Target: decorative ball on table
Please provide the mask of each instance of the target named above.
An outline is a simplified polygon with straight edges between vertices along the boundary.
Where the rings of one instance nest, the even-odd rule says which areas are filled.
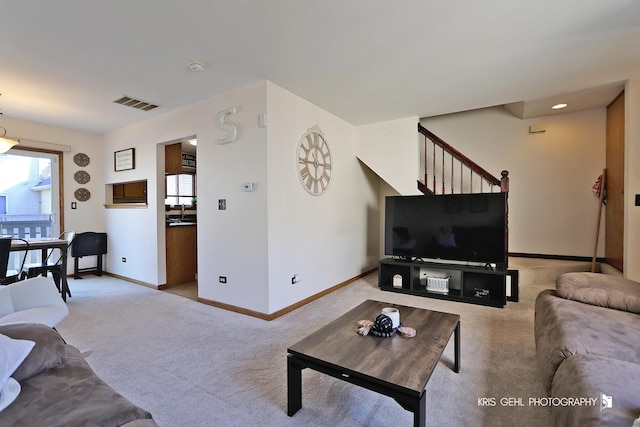
[[[397,328],[394,328],[392,319],[388,316],[384,314],[379,314],[375,319],[370,332],[373,335],[379,337],[390,337],[396,334]]]
[[[393,324],[392,319],[388,316],[384,314],[380,314],[375,318],[373,326],[376,331],[383,332],[391,332],[393,329]]]
[[[398,327],[394,328],[392,319],[388,316],[384,314],[379,314],[374,321],[368,320],[361,320],[357,322],[357,327],[356,332],[361,335],[365,336],[369,334],[378,337],[390,337],[395,336],[396,332],[404,337],[410,338],[416,336],[416,330],[413,328],[404,326],[401,322]]]

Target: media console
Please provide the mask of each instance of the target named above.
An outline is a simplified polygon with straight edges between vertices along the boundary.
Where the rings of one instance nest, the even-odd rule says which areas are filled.
[[[379,286],[381,290],[398,292],[427,297],[498,307],[505,307],[507,300],[518,301],[518,270],[497,269],[468,265],[427,262],[419,260],[402,260],[391,258],[379,260]],[[506,291],[508,284],[510,293]]]

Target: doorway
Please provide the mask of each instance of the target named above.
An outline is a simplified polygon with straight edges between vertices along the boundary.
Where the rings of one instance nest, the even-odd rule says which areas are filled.
[[[16,238],[29,239],[58,236],[61,230],[60,187],[60,166],[61,153],[53,153],[18,149],[14,148],[8,152],[0,155],[0,235]],[[40,262],[40,251],[29,251],[27,262],[33,263]],[[10,265],[16,264],[17,258],[10,260]]]
[[[605,258],[606,262],[621,271],[623,270],[624,233],[624,158],[625,118],[625,95],[623,91],[607,108],[606,125],[606,184],[607,194],[605,225]]]
[[[197,271],[197,200],[196,147],[197,141],[195,137],[190,137],[164,144],[165,157],[164,196],[165,237],[166,247],[166,284],[161,289],[197,301],[198,292]]]

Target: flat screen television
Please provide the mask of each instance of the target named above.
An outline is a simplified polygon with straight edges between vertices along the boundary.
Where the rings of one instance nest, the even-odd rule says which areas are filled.
[[[388,196],[385,201],[385,254],[403,258],[434,259],[496,264],[502,268],[507,265],[507,242],[506,193],[481,193],[479,194],[461,194],[406,196]]]

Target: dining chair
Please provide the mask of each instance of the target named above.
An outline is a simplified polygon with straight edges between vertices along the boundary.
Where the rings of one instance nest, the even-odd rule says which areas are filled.
[[[47,254],[45,258],[40,263],[28,264],[24,265],[22,271],[22,278],[30,278],[38,276],[47,276],[50,272],[52,275],[56,286],[60,292],[62,292],[61,283],[64,275],[66,275],[66,271],[63,271],[63,260],[64,254],[60,253],[58,258],[54,261],[51,260],[56,259],[54,255],[55,249],[51,249]],[[67,254],[69,253],[69,249],[71,246],[75,237],[75,231],[65,231],[57,238],[67,241]],[[67,291],[68,296],[71,296],[68,290]]]
[[[15,239],[9,237],[7,238],[0,238],[0,285],[7,285],[19,281],[22,277],[22,273],[29,250],[29,243],[23,239]],[[16,256],[20,256],[18,254],[23,252],[23,253],[18,270],[9,269],[9,265],[11,252],[11,245],[14,240],[20,241],[24,243],[24,251],[15,251]]]

